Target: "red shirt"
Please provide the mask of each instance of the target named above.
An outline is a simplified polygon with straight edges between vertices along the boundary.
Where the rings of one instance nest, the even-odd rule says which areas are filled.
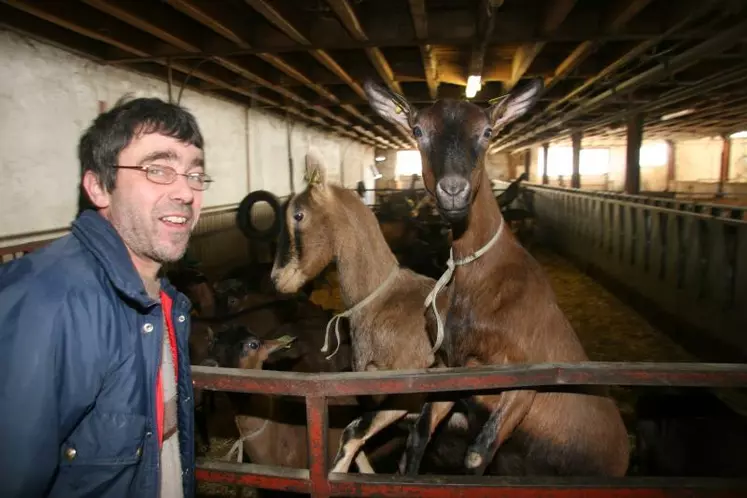
[[[175,376],[178,381],[178,377],[177,358],[178,360],[177,348],[172,316],[172,309],[173,303],[171,299],[165,292],[161,291],[160,294],[162,306],[169,337],[170,347],[173,359],[174,371]],[[163,441],[163,430],[164,408],[163,390],[161,374],[161,362],[159,358],[159,365],[157,374],[156,389],[156,411],[157,433],[159,444],[161,448]]]

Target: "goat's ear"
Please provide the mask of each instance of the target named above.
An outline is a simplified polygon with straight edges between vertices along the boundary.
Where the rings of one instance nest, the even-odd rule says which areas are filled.
[[[529,84],[517,90],[513,91],[499,102],[491,106],[488,110],[488,112],[492,126],[496,131],[523,115],[536,104],[544,85],[542,78],[536,78]]]
[[[318,188],[322,188],[326,186],[326,168],[323,162],[321,152],[315,147],[311,147],[307,153],[306,158],[306,173],[305,180],[310,187]]]
[[[403,96],[389,90],[370,80],[366,80],[364,84],[364,88],[370,104],[373,110],[382,117],[393,124],[401,126],[406,130],[410,130],[416,114],[416,111]]]

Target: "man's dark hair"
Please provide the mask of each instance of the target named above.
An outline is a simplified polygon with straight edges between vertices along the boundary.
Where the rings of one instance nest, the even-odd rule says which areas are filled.
[[[205,146],[198,124],[193,115],[183,107],[155,98],[140,98],[126,101],[126,96],[117,102],[113,108],[99,115],[81,137],[78,147],[78,156],[81,165],[79,211],[92,206],[82,186],[83,177],[87,171],[92,171],[98,178],[104,188],[110,193],[115,187],[116,167],[120,152],[128,145],[135,136],[141,134],[160,133],[201,149]]]

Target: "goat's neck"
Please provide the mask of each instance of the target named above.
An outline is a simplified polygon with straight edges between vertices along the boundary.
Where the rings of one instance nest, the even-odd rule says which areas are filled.
[[[382,234],[373,213],[369,213],[371,220],[346,227],[337,231],[336,250],[336,255],[342,298],[345,304],[349,308],[360,302],[376,290],[386,279],[398,263]]]
[[[483,169],[480,185],[473,201],[466,221],[458,226],[452,226],[453,234],[453,254],[455,259],[462,259],[471,255],[487,244],[504,222],[497,203],[492,192],[490,179]],[[501,239],[495,244],[500,245]]]

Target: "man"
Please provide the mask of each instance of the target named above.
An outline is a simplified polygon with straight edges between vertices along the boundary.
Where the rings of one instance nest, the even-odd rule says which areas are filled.
[[[78,149],[82,170],[81,185],[93,208],[83,211],[72,224],[72,233],[20,259],[0,267],[0,497],[191,497],[194,493],[193,396],[188,348],[190,301],[158,274],[163,264],[181,259],[200,213],[203,191],[212,181],[204,172],[203,139],[194,117],[182,108],[154,99],[134,99],[98,116],[81,140]]]

